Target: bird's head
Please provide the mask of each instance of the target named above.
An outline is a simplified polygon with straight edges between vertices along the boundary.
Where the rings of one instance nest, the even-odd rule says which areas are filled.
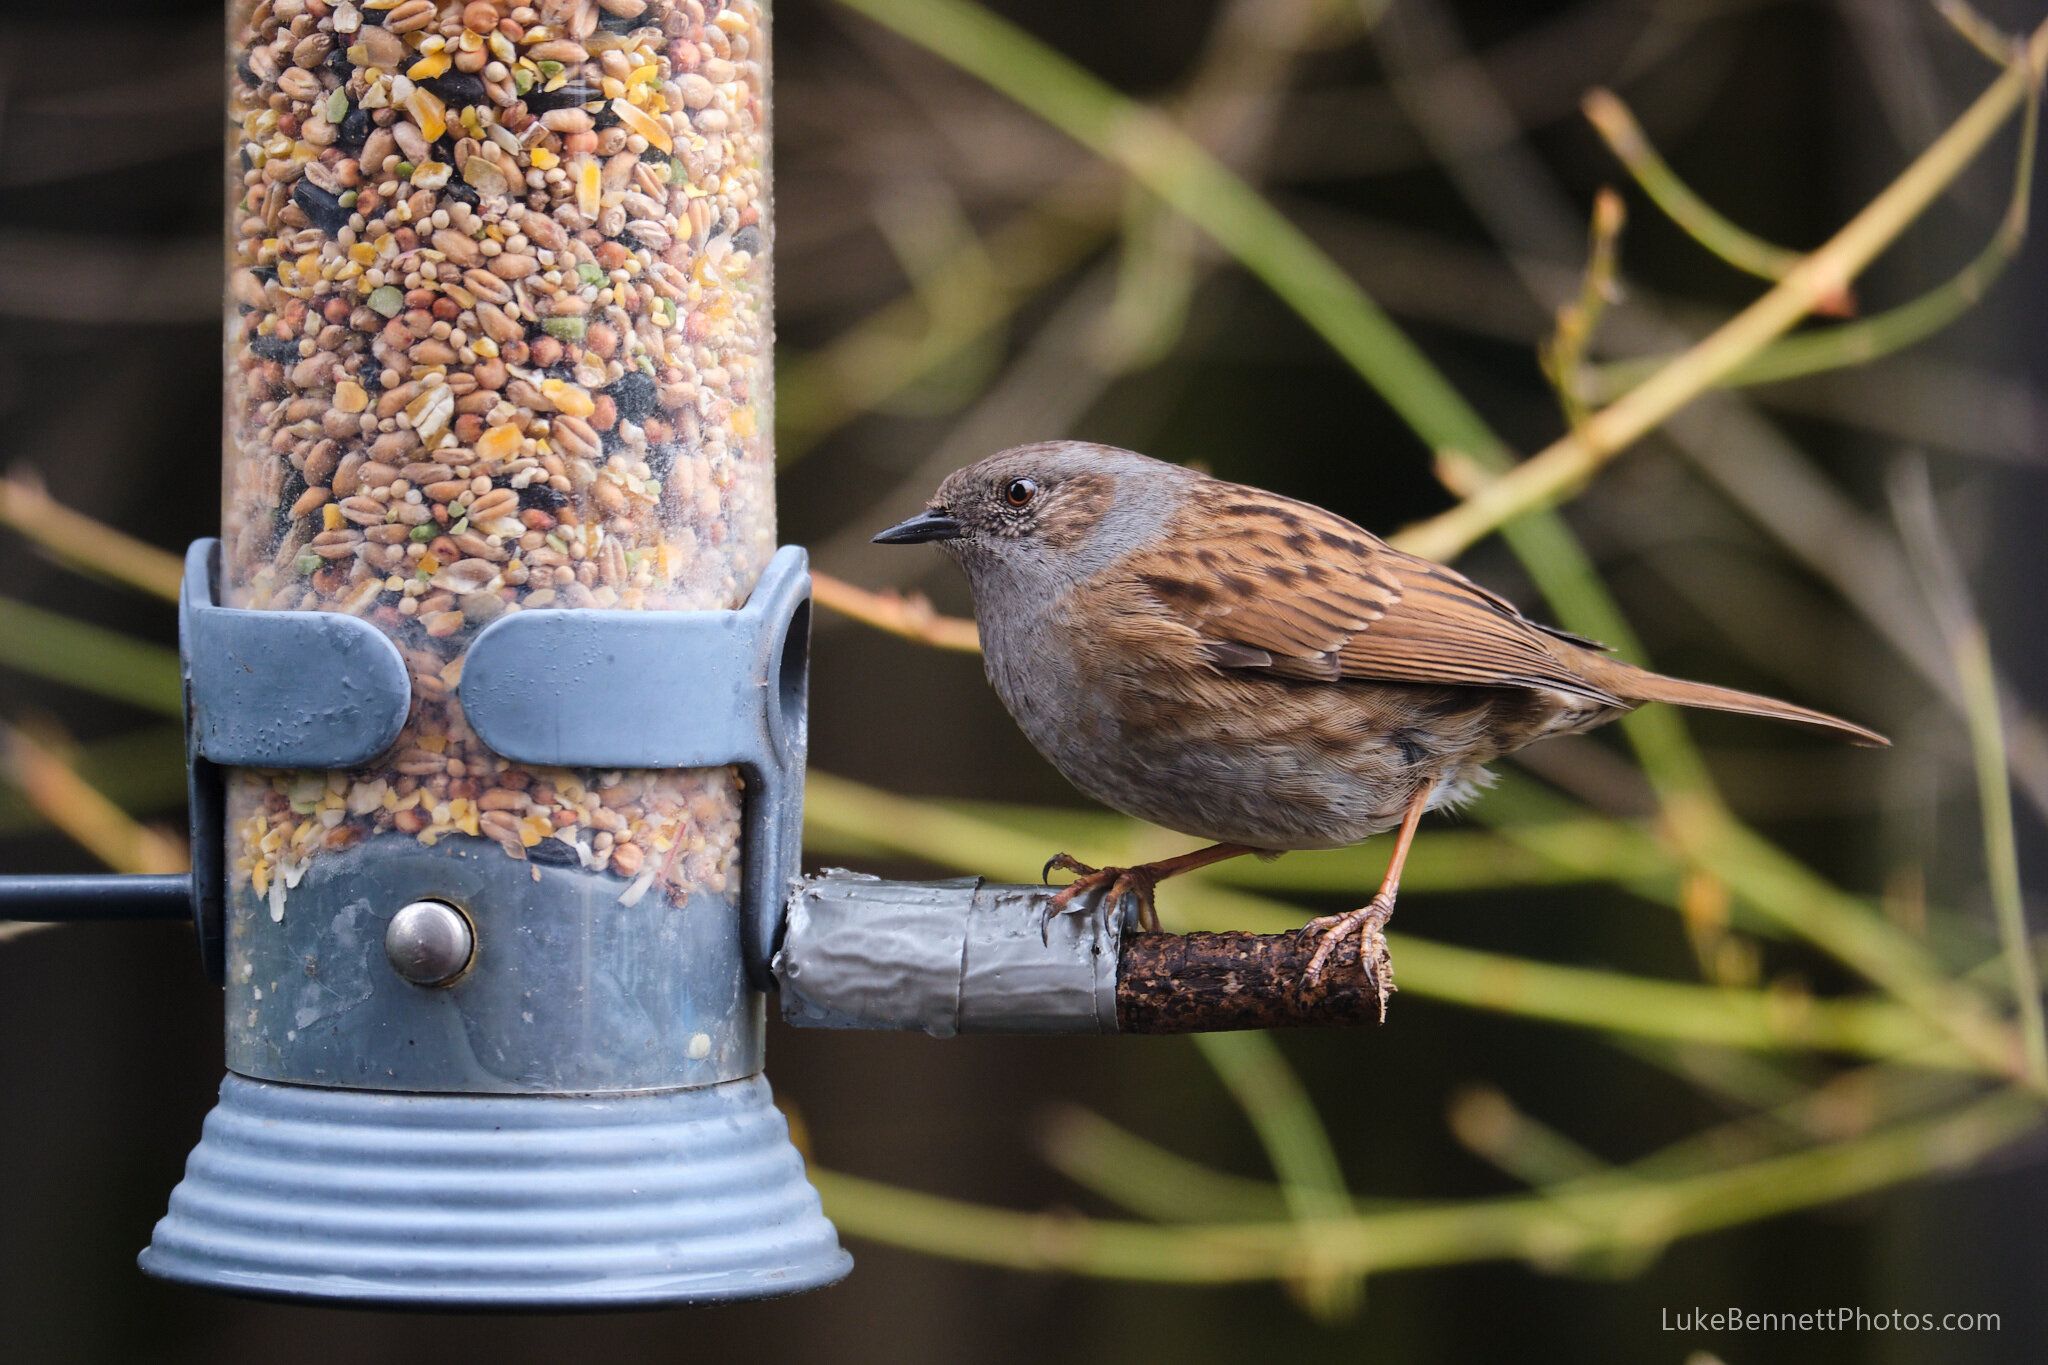
[[[924,512],[878,534],[873,541],[883,544],[937,543],[963,565],[979,599],[983,586],[996,577],[1048,587],[1085,578],[1154,534],[1194,473],[1132,452],[1086,442],[1058,441],[1011,448],[953,473],[942,482]]]

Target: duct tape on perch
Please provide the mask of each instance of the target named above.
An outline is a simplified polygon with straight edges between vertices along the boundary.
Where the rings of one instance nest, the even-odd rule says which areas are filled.
[[[921,883],[889,881],[840,870],[803,879],[787,905],[784,941],[774,960],[785,1021],[801,1027],[920,1030],[942,1038],[964,1033],[1172,1033],[1377,1023],[1381,1008],[1369,976],[1359,967],[1355,940],[1338,948],[1315,987],[1302,982],[1316,942],[1290,934],[1208,933],[1134,934],[1125,915],[1105,917],[1093,897],[1060,914],[1049,913],[1056,888],[993,883],[977,878]]]

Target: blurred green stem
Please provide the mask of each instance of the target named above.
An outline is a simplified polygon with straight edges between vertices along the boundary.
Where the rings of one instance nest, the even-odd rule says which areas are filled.
[[[178,657],[176,652],[9,599],[0,597],[0,666],[65,684],[165,715],[181,718],[183,709]]]
[[[2004,65],[2012,61],[2013,49],[2018,41],[2015,37],[2000,30],[1965,0],[1934,0],[1934,7],[1962,37],[1991,61]]]
[[[1961,1044],[1988,1071],[2016,1078],[2024,1074],[2019,1044],[2011,1030],[1989,1013],[1981,996],[1965,984],[1948,978],[1925,946],[1892,924],[1874,907],[1829,883],[1708,801],[1674,801],[1667,806],[1665,825],[1674,843],[1692,860],[1724,881],[1733,893],[1836,957]]]
[[[1519,1110],[1501,1089],[1491,1086],[1468,1086],[1452,1096],[1445,1119],[1461,1145],[1526,1185],[1541,1188],[1598,1176],[1610,1170],[1610,1166],[1567,1137]]]
[[[1374,302],[1287,218],[1164,114],[1129,99],[1007,21],[966,0],[841,0],[844,4],[975,75],[1114,164],[1197,225],[1284,300],[1352,365],[1432,448],[1477,452],[1498,450],[1501,444],[1482,419]]]
[[[916,292],[880,309],[815,353],[779,352],[777,359],[777,458],[781,465],[791,464],[849,419],[881,404],[942,367],[962,350],[985,339],[1041,288],[1072,268],[1100,243],[1106,223],[1091,220],[1090,201],[1103,190],[1104,173],[1092,166],[1025,208],[985,239],[963,243],[926,271]]]
[[[1550,1261],[1610,1249],[1656,1248],[1677,1239],[1798,1209],[1827,1204],[1934,1173],[1964,1169],[2039,1126],[2042,1111],[2032,1097],[2007,1090],[1940,1117],[1906,1123],[1870,1136],[1652,1184],[1629,1169],[1529,1195],[1369,1213],[1313,1224],[1159,1226],[1054,1213],[1031,1214],[920,1193],[813,1167],[810,1174],[840,1230],[892,1245],[982,1264],[1152,1282],[1209,1283],[1296,1277],[1306,1270],[1338,1268],[1358,1274],[1504,1258]]]
[[[1251,1123],[1273,1168],[1291,1217],[1305,1223],[1343,1217],[1351,1212],[1351,1201],[1336,1155],[1316,1108],[1272,1036],[1262,1032],[1194,1033],[1191,1039]],[[1362,1299],[1363,1283],[1354,1275],[1308,1274],[1298,1282],[1307,1302],[1319,1319],[1338,1320],[1355,1313]]]
[[[2019,1015],[2029,1074],[2038,1086],[2048,1090],[2048,1031],[2044,1031],[2041,989],[2029,943],[2019,871],[1999,692],[1987,635],[1941,526],[1924,464],[1914,460],[1895,467],[1890,485],[1894,511],[1911,562],[1946,642],[1962,688],[1979,794],[1987,877]]]
[[[1727,387],[1772,383],[1867,362],[1900,351],[1947,327],[1975,305],[2018,253],[2028,230],[2031,185],[2038,142],[2039,87],[2028,84],[2011,201],[1997,231],[1978,255],[1946,282],[1911,301],[1871,317],[1776,340],[1741,363],[1716,382]],[[1674,359],[1670,356],[1639,357],[1597,368],[1589,377],[1593,393],[1611,398],[1624,393]]]
[[[1819,1050],[1893,1059],[1907,1064],[2008,1073],[2008,1066],[1975,1061],[1913,1015],[1882,999],[1817,1000],[1802,993],[1720,988],[1646,978],[1490,953],[1406,935],[1389,935],[1402,991],[1444,1002],[1574,1026],[1764,1050]],[[1234,928],[1267,933],[1285,932],[1301,922],[1300,911],[1198,881],[1181,886],[1168,917],[1177,927],[1211,930]]]
[[[1449,559],[1485,535],[1534,509],[1551,505],[1582,484],[1605,463],[1709,387],[1716,384],[1827,299],[1836,296],[1965,169],[2011,115],[2023,105],[2048,53],[2048,22],[2028,41],[2024,61],[2009,68],[1917,159],[1831,239],[1790,271],[1780,283],[1728,322],[1542,452],[1480,488],[1450,511],[1410,528],[1400,538],[1404,547],[1432,558]]]
[[[1800,253],[1766,242],[1729,221],[1686,185],[1657,152],[1635,117],[1612,91],[1598,87],[1587,93],[1582,102],[1582,111],[1638,185],[1672,222],[1713,254],[1746,273],[1774,281],[1781,280],[1801,259]]]
[[[1159,1222],[1277,1222],[1293,1215],[1282,1192],[1274,1183],[1224,1173],[1161,1147],[1078,1105],[1056,1105],[1041,1126],[1038,1145],[1043,1159],[1061,1174],[1130,1212]]]
[[[1538,346],[1538,362],[1556,392],[1568,424],[1575,426],[1584,421],[1589,411],[1585,396],[1584,358],[1606,307],[1620,297],[1616,283],[1619,238],[1626,219],[1623,201],[1614,191],[1604,188],[1597,194],[1589,232],[1589,254],[1578,297],[1558,308],[1554,333]]]

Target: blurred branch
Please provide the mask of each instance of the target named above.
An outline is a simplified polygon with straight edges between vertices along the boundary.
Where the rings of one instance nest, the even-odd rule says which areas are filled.
[[[1475,78],[1500,91],[1512,119],[1505,135],[1518,136],[1521,127],[1549,127],[1572,113],[1585,89],[1595,85],[1654,86],[1661,106],[1691,111],[1721,84],[1738,51],[1720,6],[1643,5],[1637,0],[1585,0],[1557,10],[1518,16],[1526,20],[1477,51],[1416,70],[1411,80],[1453,88]],[[1286,183],[1401,174],[1432,164],[1433,150],[1417,137],[1391,88],[1369,82],[1339,84],[1319,82],[1297,91],[1289,102],[1287,128],[1275,147],[1272,178]]]
[[[184,844],[138,823],[82,779],[62,757],[18,728],[0,721],[0,770],[42,816],[113,870],[131,873],[175,873],[189,870],[189,854]]]
[[[1993,1073],[2018,1078],[2024,1074],[2018,1038],[1988,1010],[1979,993],[1947,976],[1927,948],[1887,920],[1877,908],[1831,884],[1730,816],[1717,802],[1680,800],[1667,803],[1663,825],[1670,839],[1686,856],[1724,881],[1735,894],[1877,984],[1923,1019],[1949,1035]]]
[[[1939,1172],[1965,1169],[2038,1127],[2041,1109],[2027,1097],[2006,1091],[1937,1118],[1905,1123],[1870,1136],[1676,1179],[1648,1183],[1629,1170],[1532,1194],[1360,1214],[1315,1224],[1213,1224],[1172,1227],[1007,1210],[903,1189],[812,1167],[827,1213],[844,1232],[901,1247],[983,1264],[1153,1282],[1214,1283],[1296,1276],[1311,1267],[1360,1273],[1508,1258],[1547,1262],[1614,1249],[1654,1248],[1683,1237],[1833,1202]]]
[[[137,168],[174,157],[217,150],[221,100],[219,38],[204,42],[205,30],[186,24],[143,25],[127,18],[91,24],[70,13],[61,20],[66,39],[98,54],[100,62],[80,79],[36,94],[22,87],[47,83],[22,67],[40,66],[31,55],[42,38],[23,28],[15,31],[5,120],[0,122],[0,185],[16,191],[14,202],[26,202],[25,188]],[[201,281],[218,274],[217,259],[202,269]],[[215,298],[192,321],[219,312]],[[126,77],[103,83],[92,79],[94,72]],[[219,244],[209,241],[206,250],[218,258]]]
[[[1657,1042],[1621,1040],[1620,1046],[1665,1067],[1700,1090],[1743,1112],[1731,1121],[1689,1135],[1632,1164],[1643,1175],[1667,1178],[1798,1149],[1813,1143],[1862,1137],[1889,1124],[1921,1117],[1970,1100],[1977,1092],[1977,1082],[1964,1074],[1902,1069],[1881,1063],[1838,1072],[1809,1086],[1757,1055],[1681,1045],[1659,1058]]]
[[[1101,171],[1093,166],[1017,214],[984,240],[963,244],[926,269],[921,289],[874,312],[815,353],[782,352],[777,358],[777,451],[780,464],[793,462],[850,419],[887,401],[989,334],[1046,285],[1066,273],[1101,242],[1104,223],[1089,222],[1088,204],[1100,189]]]
[[[1423,892],[1469,891],[1604,882],[1625,886],[1636,894],[1659,900],[1645,884],[1662,880],[1675,886],[1682,863],[1650,834],[1620,821],[1591,816],[1568,820],[1518,823],[1487,831],[1458,829],[1426,831],[1413,844],[1403,878],[1404,889]],[[1378,882],[1389,853],[1383,841],[1337,850],[1296,852],[1270,862],[1244,858],[1216,868],[1212,875],[1218,882],[1268,892],[1347,894]]]
[[[168,716],[182,717],[183,708],[178,658],[176,652],[0,596],[0,667],[50,679]]]
[[[1976,304],[2019,252],[2028,228],[2030,195],[2038,138],[2039,86],[2028,84],[2011,197],[1997,231],[1979,254],[1946,282],[1911,301],[1862,320],[1774,341],[1717,381],[1727,387],[1777,382],[1826,370],[1861,364],[1904,349],[1947,327]],[[1617,395],[1670,361],[1670,357],[1645,357],[1611,364],[1597,372],[1595,387],[1601,394]]]
[[[1262,280],[1335,348],[1432,447],[1490,451],[1500,444],[1481,418],[1367,295],[1266,200],[1166,116],[1120,94],[1057,52],[968,0],[842,0],[845,4],[980,78],[1110,161],[1191,220]]]
[[[1563,1135],[1521,1112],[1504,1093],[1494,1086],[1473,1085],[1454,1092],[1446,1111],[1447,1124],[1461,1145],[1518,1180],[1535,1188],[1601,1175],[1611,1167]]]
[[[2016,59],[2015,49],[2024,41],[2000,29],[1965,0],[1934,0],[1934,7],[1955,31],[1992,62],[2002,66],[2009,64]]]
[[[1588,412],[1582,370],[1586,353],[1608,304],[1621,298],[1616,278],[1619,238],[1626,220],[1624,203],[1614,190],[1603,188],[1596,197],[1589,234],[1589,258],[1577,298],[1557,309],[1555,331],[1538,348],[1539,365],[1557,393],[1568,424],[1576,427],[1584,421]],[[1482,471],[1459,481],[1475,489],[1485,476]],[[1447,464],[1440,456],[1439,469]]]
[[[0,478],[0,522],[87,574],[107,577],[175,603],[178,598],[183,569],[180,557],[118,531],[56,502],[33,471],[22,467]]]
[[[1789,1080],[1758,1057],[1725,1050],[1624,1039],[1622,1046],[1751,1112],[1679,1140],[1623,1167],[1612,1166],[1564,1135],[1523,1113],[1497,1087],[1476,1084],[1453,1095],[1445,1115],[1456,1139],[1476,1155],[1538,1191],[1635,1181],[1641,1185],[1708,1172],[1821,1142],[1863,1137],[1884,1125],[1923,1115],[1936,1104],[1967,1100],[1968,1078],[1870,1067],[1845,1072],[1811,1089]],[[1166,1223],[1276,1221],[1286,1215],[1280,1191],[1270,1183],[1228,1175],[1168,1151],[1079,1107],[1062,1106],[1047,1126],[1041,1149],[1054,1168],[1132,1212]],[[1359,1202],[1358,1212],[1427,1206],[1412,1200]],[[1766,1073],[1729,1084],[1731,1066]]]
[[[1250,1122],[1273,1168],[1290,1216],[1305,1224],[1350,1214],[1351,1201],[1337,1157],[1315,1106],[1270,1032],[1193,1033],[1193,1042]],[[1355,1276],[1309,1273],[1296,1282],[1312,1313],[1327,1322],[1355,1315],[1363,1296],[1363,1281]]]
[[[2048,1026],[2044,1026],[2041,987],[2029,946],[2020,880],[1998,686],[1987,635],[1938,517],[1924,464],[1914,461],[1895,466],[1889,485],[1893,509],[1909,557],[1949,647],[1966,701],[1966,716],[1976,768],[1986,864],[1994,910],[2008,963],[2028,1068],[2037,1085],[2048,1087]]]
[[[1461,813],[1490,829],[1428,828],[1412,844],[1402,886],[1412,892],[1458,892],[1607,882],[1655,903],[1675,905],[1683,861],[1650,830],[1634,822],[1590,813],[1560,799],[1561,810],[1527,810],[1512,797],[1530,786],[1504,773],[1496,784]],[[1086,848],[1112,865],[1126,865],[1168,855],[1186,841],[1179,835],[1106,812],[988,802],[948,800],[930,803],[1030,835],[1047,844]],[[1370,841],[1340,849],[1296,851],[1276,860],[1233,859],[1205,871],[1217,881],[1249,890],[1348,896],[1382,878],[1391,841]],[[813,851],[825,853],[872,851],[834,829],[818,829]]]
[[[2029,39],[2025,60],[2003,73],[1948,130],[1829,241],[1807,257],[1764,296],[1640,384],[1543,451],[1488,484],[1450,510],[1395,537],[1402,549],[1446,560],[1508,521],[1564,497],[1620,452],[1810,313],[1819,301],[1836,296],[1961,173],[2010,116],[2025,103],[2048,52],[2048,22]]]
[[[922,594],[900,594],[894,591],[872,592],[821,572],[813,571],[813,597],[818,605],[881,630],[939,648],[967,652],[979,652],[978,630],[973,620],[939,615]]]
[[[1128,1211],[1159,1222],[1277,1222],[1291,1215],[1281,1190],[1271,1182],[1225,1174],[1156,1145],[1079,1106],[1065,1103],[1053,1107],[1038,1128],[1037,1145],[1043,1159],[1059,1173]]]
[[[1913,1015],[1880,998],[1822,1000],[1784,990],[1738,990],[1665,981],[1483,952],[1435,941],[1390,934],[1403,992],[1473,1008],[1581,1027],[1762,1050],[1817,1050],[1889,1058],[1914,1065],[1981,1070],[2004,1076],[2011,1068],[1970,1058]],[[1271,934],[1300,923],[1302,912],[1190,878],[1164,916],[1173,928],[1238,928]]]
[[[927,367],[917,383],[899,387],[875,406],[892,413],[921,414],[948,412],[986,386],[1005,357],[1003,339],[996,327],[974,315],[979,300],[1001,300],[1003,290],[993,274],[993,264],[951,186],[936,177],[922,176],[905,183],[886,184],[873,198],[871,217],[879,234],[910,286],[910,294],[924,314],[926,347],[937,333],[957,331],[949,319],[965,312],[969,324],[950,337],[938,365]],[[997,305],[995,322],[1010,311]]]
[[[1518,254],[1511,260],[1472,245],[1359,216],[1308,200],[1290,200],[1286,209],[1395,315],[1521,346],[1539,343],[1553,322],[1530,298],[1562,299],[1576,286],[1577,266]],[[1802,379],[1749,389],[1744,395],[1751,402],[1977,458],[2038,464],[2048,452],[2048,409],[2024,382],[1927,354],[1896,353],[1863,368],[1823,371]],[[1625,304],[1610,310],[1594,350],[1622,357],[1673,352],[1710,329],[1719,318],[1697,305],[1664,298],[1635,281],[1627,283]],[[1663,433],[1677,441],[1680,424],[1697,406],[1677,415]],[[1608,363],[1617,368],[1634,363],[1623,357]]]
[[[1198,277],[1197,262],[1199,239],[1189,221],[1134,185],[1126,191],[1115,294],[1101,318],[1092,342],[1098,367],[1115,374],[1135,370],[1163,359],[1182,335]]]
[[[77,745],[65,755],[80,777],[131,814],[166,812],[180,808],[187,797],[183,726],[154,724],[142,729]],[[13,792],[0,787],[0,837],[49,828],[36,810]]]
[[[1725,218],[1686,185],[1657,152],[1633,114],[1613,92],[1598,87],[1586,94],[1581,106],[1586,117],[1639,186],[1675,225],[1719,258],[1749,274],[1775,281],[1781,280],[1801,261],[1801,253],[1761,240]],[[1822,315],[1848,316],[1854,312],[1853,298],[1846,296],[1821,300],[1814,310]]]

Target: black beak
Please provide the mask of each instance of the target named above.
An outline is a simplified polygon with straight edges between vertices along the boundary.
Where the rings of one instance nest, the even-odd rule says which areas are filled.
[[[942,509],[933,508],[923,512],[874,536],[873,543],[884,544],[912,544],[956,539],[962,536],[963,529],[959,521]]]

